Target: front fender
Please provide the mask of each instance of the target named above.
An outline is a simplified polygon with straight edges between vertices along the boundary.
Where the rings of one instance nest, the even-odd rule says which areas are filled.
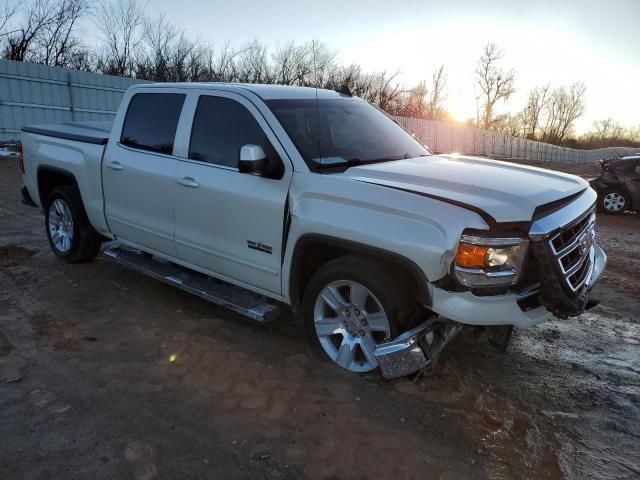
[[[290,276],[296,244],[307,235],[321,235],[335,239],[339,239],[393,254],[416,266],[426,280],[435,281],[446,275],[462,232],[465,228],[488,229],[487,225],[478,214],[457,206],[403,191],[394,190],[353,180],[338,174],[330,175],[296,173],[293,178],[289,198],[290,203],[291,221],[283,264],[283,296],[291,302]]]

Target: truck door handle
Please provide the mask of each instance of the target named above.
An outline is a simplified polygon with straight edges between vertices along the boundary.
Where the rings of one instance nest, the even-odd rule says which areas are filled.
[[[190,177],[182,177],[184,178],[179,178],[177,179],[177,183],[186,187],[193,188],[197,188],[199,187],[199,183],[192,178]]]
[[[117,170],[118,171],[123,169],[122,165],[118,162],[117,161],[113,161],[106,164],[107,167],[113,170]]]

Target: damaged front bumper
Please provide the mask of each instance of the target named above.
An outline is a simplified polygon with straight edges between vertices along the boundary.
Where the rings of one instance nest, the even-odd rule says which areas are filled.
[[[440,319],[434,320],[432,319],[404,333],[395,339],[381,344],[376,347],[375,355],[379,365],[381,373],[384,378],[391,379],[405,376],[418,371],[434,363],[444,348],[462,329],[463,325],[453,322]]]
[[[525,297],[516,293],[492,296],[477,296],[470,292],[451,292],[429,284],[429,292],[433,301],[432,310],[440,315],[408,331],[396,338],[377,346],[375,353],[383,378],[391,379],[408,375],[435,363],[445,346],[467,325],[493,326],[508,325],[524,328],[533,326],[551,318],[552,314],[545,306],[524,310],[517,303]],[[606,265],[606,255],[596,243],[593,248],[593,267],[587,284],[591,288],[602,273]]]
[[[530,291],[526,295],[515,293],[510,293],[499,295],[478,296],[469,291],[457,292],[442,289],[430,283],[428,287],[432,302],[431,309],[443,317],[468,325],[486,326],[512,325],[518,328],[529,328],[552,318],[553,314],[544,306],[528,309],[521,308],[519,302],[532,295]],[[585,286],[591,289],[602,273],[606,265],[607,259],[606,255],[599,245],[594,243],[591,254],[591,262],[593,266]]]

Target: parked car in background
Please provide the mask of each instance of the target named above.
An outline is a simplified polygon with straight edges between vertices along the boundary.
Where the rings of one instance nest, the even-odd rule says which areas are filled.
[[[601,160],[601,175],[590,182],[593,189],[597,191],[599,210],[605,213],[614,214],[619,214],[627,210],[640,211],[640,153],[632,155]]]

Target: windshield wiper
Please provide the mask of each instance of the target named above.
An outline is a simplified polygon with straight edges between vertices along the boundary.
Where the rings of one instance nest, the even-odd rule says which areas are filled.
[[[408,153],[404,153],[406,154],[377,158],[369,159],[351,158],[339,163],[321,164],[317,166],[318,169],[347,168],[357,166],[394,161],[412,158],[431,156],[428,154],[424,154],[412,155]]]
[[[337,163],[319,163],[316,168],[320,169],[343,168],[355,166],[360,165],[367,163],[367,161],[364,161],[358,158],[353,158]]]

